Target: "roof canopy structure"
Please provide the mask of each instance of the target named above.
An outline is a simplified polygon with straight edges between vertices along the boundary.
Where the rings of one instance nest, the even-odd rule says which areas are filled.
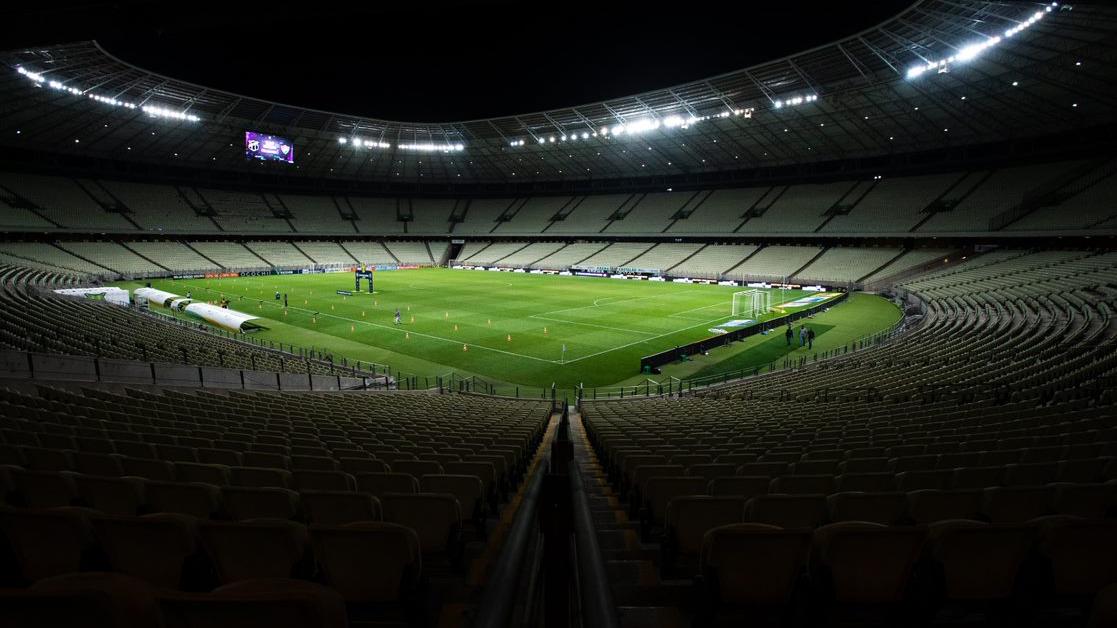
[[[1107,3],[988,2],[980,0],[921,0],[890,20],[840,41],[750,68],[624,98],[515,116],[435,124],[389,121],[300,108],[217,90],[159,75],[119,60],[92,41],[0,52],[0,77],[0,146],[142,163],[241,172],[265,172],[343,181],[461,184],[585,181],[692,175],[874,157],[1034,137],[1114,123],[1117,110],[1117,7]],[[284,136],[295,143],[294,164],[245,160],[243,141],[247,130]],[[469,98],[468,94],[446,94],[446,98]]]

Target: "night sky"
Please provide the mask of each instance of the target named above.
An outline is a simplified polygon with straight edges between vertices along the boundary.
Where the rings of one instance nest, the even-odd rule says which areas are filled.
[[[821,45],[871,26],[904,9],[912,0],[875,0],[871,2],[802,2],[673,3],[670,8],[651,4],[464,0],[457,2],[363,2],[356,6],[325,2],[53,2],[0,8],[0,48],[6,49],[97,38],[109,52],[146,69],[209,86],[294,105],[388,119],[430,122],[462,120],[536,111],[634,94],[737,69]]]

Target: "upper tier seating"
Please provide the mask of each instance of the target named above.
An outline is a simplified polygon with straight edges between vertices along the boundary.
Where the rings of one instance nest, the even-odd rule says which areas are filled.
[[[277,216],[275,211],[281,208],[270,206],[263,196],[244,192],[198,188],[197,192],[199,197],[210,206],[215,213],[214,220],[224,231],[252,233],[292,233],[292,227],[286,220]]]
[[[608,267],[612,268],[626,266],[629,262],[650,249],[653,245],[646,243],[617,242],[612,244],[578,263],[577,266],[588,267]]]
[[[318,264],[342,264],[344,265],[353,264],[357,261],[336,242],[324,241],[311,241],[309,242],[298,242],[297,246],[304,254]]]
[[[192,241],[187,244],[201,254],[228,269],[253,268],[266,267],[268,263],[242,244],[235,242],[218,242]]]
[[[704,245],[697,243],[659,243],[627,264],[628,267],[649,270],[658,270],[662,272],[673,267],[702,249]]]
[[[608,244],[601,242],[577,242],[568,244],[554,253],[539,260],[531,266],[536,268],[564,270],[578,263],[605,248]]]
[[[500,260],[499,265],[513,267],[526,267],[537,261],[550,255],[563,248],[567,244],[560,242],[534,242]]]
[[[756,251],[759,247],[752,245],[724,244],[711,244],[706,246],[694,255],[679,264],[672,269],[672,274],[692,277],[715,278],[737,266],[746,258]]]
[[[405,232],[405,223],[399,220],[398,199],[363,197],[347,197],[348,203],[358,218],[355,222],[357,229],[363,234],[396,234]],[[343,210],[347,209],[343,205]]]
[[[342,219],[339,208],[333,198],[325,196],[318,196],[285,194],[276,197],[293,216],[290,220],[296,232],[304,233],[328,233],[332,234],[353,233],[354,229],[351,223]]]
[[[664,231],[672,221],[672,217],[697,196],[697,192],[661,192],[642,195],[636,200],[634,205],[629,206],[623,220],[612,221],[603,232],[608,234],[619,233],[659,233]]]
[[[850,191],[856,184],[845,181],[832,183],[795,185],[789,187],[774,199],[762,215],[748,220],[740,229],[740,233],[809,233],[815,231],[825,220],[824,214]]]
[[[835,216],[821,230],[825,233],[836,233],[909,232],[925,215],[921,211],[946,192],[954,182],[962,177],[961,173],[895,178],[885,178],[878,181],[867,194],[856,203],[848,214]]]
[[[432,251],[428,251],[426,244],[423,242],[407,241],[387,241],[383,244],[401,264],[410,264],[429,265],[434,263],[431,258]]]
[[[412,220],[407,224],[407,233],[439,235],[448,233],[450,216],[455,206],[455,201],[451,199],[414,199],[410,201],[411,216]]]
[[[266,262],[273,266],[289,266],[296,267],[307,266],[313,262],[291,242],[266,241],[255,241],[245,245]]]
[[[666,233],[694,235],[719,235],[732,232],[743,222],[745,213],[771,189],[764,187],[728,189],[715,190],[699,202],[696,207],[692,204],[693,211],[685,218],[673,223]]]
[[[602,232],[608,224],[609,218],[616,212],[630,203],[635,195],[621,194],[612,194],[608,195],[593,195],[581,197],[572,208],[568,208],[563,220],[554,222],[547,228],[545,233],[566,234],[594,234]]]
[[[782,279],[790,277],[823,250],[819,247],[807,246],[769,246],[761,249],[739,265],[729,270],[726,275],[732,278]]]
[[[504,234],[538,234],[544,231],[558,212],[574,201],[571,197],[531,197],[512,206],[518,208],[510,221],[500,223],[493,233]]]
[[[217,225],[208,217],[198,214],[179,190],[172,186],[118,181],[102,180],[101,184],[130,210],[132,219],[144,230],[165,233],[210,233],[219,231]]]
[[[70,228],[89,229],[103,231],[126,231],[135,230],[135,226],[118,213],[109,212],[103,207],[73,179],[37,175],[0,173],[0,193],[5,188],[34,205],[42,216],[65,229]]]
[[[808,266],[796,274],[801,281],[810,282],[835,283],[853,283],[866,276],[898,256],[902,250],[894,248],[874,248],[834,247],[828,249]]]
[[[956,198],[956,194],[965,194],[960,203],[951,210],[937,213],[919,227],[918,232],[988,231],[990,218],[1019,204],[1032,190],[1040,187],[1077,165],[1074,161],[1061,163],[1006,168],[995,171],[986,179],[971,191],[961,190],[951,190],[950,196]]]

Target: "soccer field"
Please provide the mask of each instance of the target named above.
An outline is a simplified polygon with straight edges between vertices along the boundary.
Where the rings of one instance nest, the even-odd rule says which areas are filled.
[[[606,386],[638,374],[640,357],[712,335],[711,328],[746,317],[731,317],[732,294],[742,288],[717,286],[429,268],[375,273],[376,294],[336,295],[337,290],[354,290],[352,273],[265,276],[218,279],[152,280],[152,286],[184,296],[189,290],[195,300],[231,299],[230,308],[260,316],[268,329],[254,334],[257,338],[331,351],[335,356],[390,365],[393,372],[429,377],[453,372],[532,387]],[[813,294],[794,290],[771,290],[773,307]],[[273,298],[276,291],[288,294],[288,309]],[[397,307],[402,315],[402,325],[393,321]],[[134,288],[143,284],[133,281],[121,287]]]

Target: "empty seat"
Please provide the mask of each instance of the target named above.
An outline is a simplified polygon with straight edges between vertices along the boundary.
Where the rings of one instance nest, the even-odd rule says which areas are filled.
[[[121,626],[134,626],[138,628],[163,626],[156,602],[156,589],[149,584],[122,574],[99,572],[64,574],[40,580],[28,589],[0,590],[0,624],[7,628],[36,628],[80,626],[84,628],[117,628]]]
[[[125,475],[141,477],[152,481],[175,482],[174,467],[173,463],[163,460],[134,458],[126,456],[119,458]]]
[[[927,523],[951,519],[966,519],[983,520],[981,513],[984,503],[984,492],[978,489],[946,491],[928,489],[908,492],[909,508],[908,513],[916,523]]]
[[[143,480],[136,478],[102,477],[77,474],[73,478],[80,504],[107,514],[117,516],[136,516],[145,502]]]
[[[1051,573],[1051,583],[1057,595],[1082,596],[1094,594],[1109,584],[1117,581],[1117,522],[1109,520],[1087,520],[1069,517],[1058,517],[1044,523],[1041,527],[1040,553],[1049,561]]]
[[[240,452],[231,449],[213,448],[198,448],[196,451],[198,462],[209,464],[219,464],[231,467],[236,466],[243,466],[243,459]]]
[[[480,479],[475,476],[467,475],[433,474],[423,476],[420,480],[420,491],[424,493],[439,493],[452,495],[457,499],[462,510],[462,514],[470,518],[479,519],[484,517],[485,495],[483,486]]]
[[[255,449],[242,453],[243,466],[248,467],[253,467],[279,469],[289,469],[290,462],[287,456],[281,453],[268,452]]]
[[[841,522],[827,525],[816,530],[810,560],[812,579],[825,584],[833,601],[840,603],[867,604],[883,604],[898,603],[904,599],[915,563],[921,552],[927,531],[921,527],[891,527],[865,522]]]
[[[297,470],[292,472],[293,486],[299,490],[314,490],[343,491],[356,489],[356,480],[352,475],[340,471],[310,470]]]
[[[1046,515],[1051,513],[1054,489],[1050,487],[995,487],[985,489],[984,502],[982,511],[992,523],[1022,523],[1034,518]]]
[[[17,572],[15,576],[25,584],[56,575],[79,571],[93,544],[92,533],[84,513],[77,509],[61,508],[56,509],[33,511],[0,511],[0,531],[7,543],[6,554],[13,558]]]
[[[358,603],[378,603],[399,601],[418,585],[421,569],[421,556],[420,541],[416,532],[406,527],[390,523],[362,522],[341,527],[327,526],[311,526],[310,535],[316,557],[326,582],[348,601]]]
[[[1059,469],[1058,462],[1038,462],[1036,463],[1014,464],[1008,466],[1005,475],[1005,486],[1035,486],[1047,484],[1056,481]]]
[[[247,467],[230,467],[231,479],[230,484],[234,486],[251,487],[270,487],[289,488],[291,484],[291,472],[279,468]]]
[[[330,525],[341,525],[361,521],[378,521],[382,519],[381,505],[378,499],[367,493],[332,491],[304,490],[300,492],[301,503],[308,521],[313,524]]]
[[[1019,572],[1037,535],[1033,527],[994,525],[968,520],[947,520],[930,525],[930,558],[937,563],[941,574],[945,597],[951,600],[996,600],[1009,598],[1013,593]]]
[[[182,482],[200,482],[220,486],[224,486],[230,484],[231,474],[229,467],[223,465],[198,463],[175,462],[175,472],[176,480]]]
[[[394,463],[392,471],[399,473],[406,473],[412,475],[418,479],[425,475],[443,474],[443,468],[441,464],[437,462],[425,460],[410,460],[408,461],[399,461]]]
[[[786,529],[813,528],[823,524],[827,516],[827,504],[826,497],[822,495],[805,495],[772,494],[757,496],[749,499],[744,508],[744,521],[773,525]]]
[[[845,521],[866,521],[886,525],[892,525],[900,523],[907,519],[908,503],[906,494],[901,492],[882,492],[876,493],[844,492],[829,496],[828,501],[829,519],[834,522]]]
[[[661,565],[666,571],[677,567],[680,560],[692,566],[695,573],[698,568],[697,561],[704,534],[715,527],[743,522],[745,499],[740,497],[682,496],[672,499],[668,504],[665,515],[664,558]]]
[[[810,531],[793,531],[756,523],[741,523],[713,528],[705,534],[701,552],[701,572],[705,577],[706,585],[718,603],[730,605],[781,605],[790,602],[797,582],[806,563],[812,537]]]
[[[238,521],[257,519],[295,519],[299,513],[298,493],[290,490],[276,487],[224,487],[221,492],[225,511],[231,519]]]
[[[843,474],[854,473],[877,473],[889,471],[889,459],[885,457],[871,457],[867,458],[857,458],[847,459],[841,462],[839,466],[839,472]]]
[[[825,459],[814,460],[813,459],[796,462],[792,464],[792,473],[796,475],[834,475],[838,472],[839,460]]]
[[[417,493],[419,489],[418,479],[408,474],[396,473],[359,473],[356,478],[358,491],[371,494],[378,497],[388,493]]]
[[[355,476],[364,473],[387,473],[391,471],[390,467],[386,462],[369,457],[367,458],[342,457],[339,461],[342,470]]]
[[[706,482],[718,477],[731,476],[735,473],[736,466],[731,464],[715,463],[708,463],[706,464],[698,464],[689,466],[686,471],[686,475],[702,478]]]
[[[462,515],[459,503],[453,495],[437,493],[396,494],[390,493],[380,496],[384,520],[411,528],[418,534],[422,554],[456,553],[459,548]]]
[[[955,489],[972,489],[999,486],[1003,484],[1005,472],[1005,467],[973,467],[963,467],[955,468],[950,486]]]
[[[1056,484],[1055,493],[1052,503],[1052,508],[1056,513],[1081,517],[1091,519],[1101,519],[1111,515],[1117,505],[1117,486],[1110,484]]]
[[[800,494],[820,494],[825,495],[834,491],[835,481],[833,475],[785,475],[773,479],[769,489],[769,493]]]
[[[770,481],[768,477],[746,476],[735,476],[731,477],[721,477],[712,479],[708,484],[707,491],[710,495],[721,496],[739,496],[748,499],[754,496],[767,494]]]
[[[642,494],[647,520],[651,525],[662,525],[665,512],[669,502],[676,497],[688,495],[701,495],[705,493],[707,482],[705,478],[684,476],[662,477],[650,477],[644,484]]]
[[[1090,458],[1088,459],[1065,460],[1058,463],[1057,481],[1062,482],[1085,483],[1097,482],[1102,479],[1103,472],[1109,460],[1105,458]]]
[[[944,490],[949,488],[953,477],[953,470],[912,470],[896,474],[896,489],[903,491],[910,491],[928,489],[937,489]]]
[[[64,471],[73,469],[73,463],[69,451],[32,447],[22,447],[26,467],[32,470],[43,471]]]
[[[162,595],[158,601],[163,628],[345,628],[348,624],[344,601],[336,591],[315,583],[282,578],[268,578],[241,581],[223,586],[208,594]]]
[[[895,476],[890,473],[846,473],[836,477],[836,489],[843,492],[857,491],[866,492],[885,492],[895,490]]]
[[[89,475],[118,477],[124,475],[124,470],[118,456],[110,453],[90,452],[79,451],[72,454],[73,464],[73,469],[80,473]]]
[[[13,469],[10,474],[14,490],[14,503],[32,508],[46,508],[71,505],[77,497],[77,491],[72,474],[64,472],[42,471],[29,471],[21,469]]]
[[[760,476],[772,478],[780,476],[786,473],[789,467],[788,462],[754,462],[739,466],[736,471],[736,475],[751,476]]]
[[[160,459],[175,462],[198,462],[194,448],[177,445],[167,445],[161,444],[156,446],[156,456]]]
[[[257,578],[292,577],[305,552],[307,535],[305,527],[294,522],[278,521],[232,523],[224,522],[200,522],[198,530],[202,544],[216,569],[219,580],[224,583]]]
[[[163,514],[124,518],[96,518],[92,522],[95,535],[113,570],[138,578],[157,586],[176,589],[183,585],[188,560],[194,556],[198,549],[192,520],[184,515]]]
[[[221,492],[219,487],[200,483],[177,483],[147,482],[145,486],[145,496],[149,510],[153,512],[174,513],[187,515],[206,520],[221,510]]]
[[[294,455],[290,457],[290,468],[294,471],[332,471],[337,470],[338,464],[332,457],[322,456],[314,456]]]

